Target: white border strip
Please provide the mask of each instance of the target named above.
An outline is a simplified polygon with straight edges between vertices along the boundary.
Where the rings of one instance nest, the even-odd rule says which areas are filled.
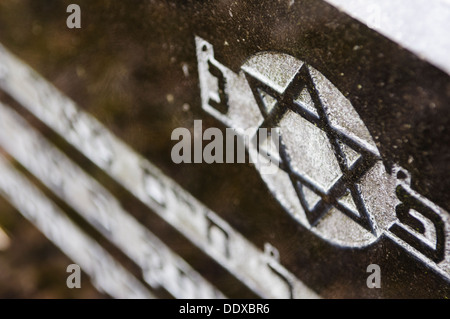
[[[147,160],[121,141],[91,116],[78,109],[76,105],[29,67],[15,57],[0,45],[0,87],[13,97],[36,116],[66,139],[92,161],[120,183],[140,200],[183,234],[201,249],[226,268],[240,280],[259,295],[266,298],[318,298],[319,296],[288,271],[272,255],[263,253],[216,214],[202,204]]]
[[[58,208],[23,176],[14,169],[10,163],[0,154],[0,193],[18,209],[22,215],[35,225],[42,233],[64,252],[67,256],[78,264],[91,278],[93,284],[100,291],[104,292],[114,298],[126,299],[149,299],[154,297],[138,280],[119,264],[100,246],[69,220],[62,211]],[[65,281],[60,285],[66,285]]]
[[[68,158],[44,139],[42,135],[28,125],[15,111],[0,102],[0,145],[34,175],[42,181],[47,187],[70,205],[101,233],[118,247],[141,267],[146,281],[154,288],[162,286],[177,298],[191,298],[195,299],[206,298],[224,298],[224,296],[154,235],[124,210],[116,198],[103,187]]]

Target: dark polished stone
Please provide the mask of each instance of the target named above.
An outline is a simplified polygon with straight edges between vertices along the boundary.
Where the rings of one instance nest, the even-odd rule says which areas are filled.
[[[321,239],[294,220],[275,199],[251,164],[174,164],[170,156],[173,145],[170,134],[177,126],[193,129],[194,119],[203,119],[203,128],[216,127],[225,130],[226,126],[202,110],[196,54],[195,35],[213,44],[216,59],[236,73],[248,58],[261,51],[275,51],[288,54],[309,64],[325,76],[352,104],[374,138],[384,164],[390,168],[395,162],[412,174],[412,188],[445,210],[450,212],[450,111],[450,76],[325,2],[308,0],[286,1],[93,1],[83,0],[77,1],[82,10],[82,29],[66,28],[66,8],[70,1],[45,0],[4,1],[0,3],[0,42],[30,65],[137,151],[142,154],[262,250],[267,241],[279,250],[282,264],[320,296],[327,298],[450,298],[450,283],[383,235],[376,243],[362,249],[342,248]],[[223,292],[232,297],[254,297],[252,292],[168,225],[52,132],[38,124],[48,137],[63,148],[114,193],[128,210]],[[367,289],[368,264],[380,264],[382,275],[382,289]]]

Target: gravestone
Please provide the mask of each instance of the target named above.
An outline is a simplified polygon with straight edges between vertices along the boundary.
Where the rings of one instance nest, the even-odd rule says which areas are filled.
[[[369,6],[358,1],[320,0],[184,2],[174,1],[77,1],[78,9],[63,1],[3,1],[0,6],[0,194],[89,276],[96,289],[112,297],[239,298],[448,298],[450,294],[450,188],[449,169],[450,144],[448,103],[450,99],[450,60],[447,55],[449,44],[445,33],[450,15],[450,5],[443,3],[427,4],[417,0],[397,8],[386,0]]]

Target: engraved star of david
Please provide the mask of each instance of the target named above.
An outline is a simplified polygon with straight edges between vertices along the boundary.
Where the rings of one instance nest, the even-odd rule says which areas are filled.
[[[342,173],[340,177],[328,190],[324,190],[294,170],[291,164],[291,159],[281,135],[279,151],[280,168],[288,174],[311,226],[316,226],[333,206],[363,227],[375,234],[374,227],[366,208],[357,185],[358,180],[376,163],[377,157],[361,145],[331,126],[318,92],[306,64],[304,64],[283,93],[281,94],[266,84],[261,82],[246,73],[246,76],[264,119],[260,127],[269,129],[276,127],[285,113],[290,110],[323,131],[329,141]],[[305,88],[308,92],[315,109],[314,114],[296,104],[295,100]],[[350,166],[343,150],[343,144],[360,154],[359,158]],[[309,207],[305,197],[305,188],[321,198],[313,208]],[[351,197],[355,207],[351,209],[338,200],[346,195]],[[268,108],[264,101],[262,93],[273,98],[276,103],[273,107]]]

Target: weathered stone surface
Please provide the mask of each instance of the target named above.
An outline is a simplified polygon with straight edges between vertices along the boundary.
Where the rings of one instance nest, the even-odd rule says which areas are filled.
[[[67,3],[59,1],[4,1],[0,3],[0,43],[52,83],[80,107],[181,186],[262,252],[275,247],[284,268],[319,296],[326,298],[378,298],[407,297],[445,298],[450,296],[450,277],[430,266],[431,255],[423,259],[392,239],[388,231],[396,214],[395,209],[400,203],[396,190],[400,184],[409,190],[407,181],[399,182],[394,173],[400,167],[411,176],[411,188],[419,201],[435,210],[439,208],[444,224],[450,209],[450,141],[449,124],[450,79],[448,74],[323,1],[127,1],[78,1],[82,11],[82,29],[66,28]],[[327,195],[319,195],[329,205],[334,200],[327,197],[333,183],[344,174],[338,160],[329,159],[336,147],[325,142],[334,134],[361,133],[351,137],[365,147],[362,163],[375,168],[366,175],[355,177],[358,187],[348,193],[335,191],[334,196],[361,217],[354,195],[358,192],[373,219],[369,224],[358,218],[344,219],[329,212],[329,218],[315,224],[308,214],[299,217],[294,205],[296,190],[283,189],[289,179],[287,172],[262,178],[253,164],[173,164],[171,132],[179,126],[194,130],[194,120],[203,120],[203,128],[217,127],[224,131],[233,125],[243,128],[251,121],[260,124],[263,118],[256,107],[247,113],[241,110],[255,101],[242,84],[249,75],[270,87],[284,91],[290,82],[304,64],[318,95],[307,96],[300,89],[292,99],[310,121],[293,117],[289,112],[274,120],[284,133],[290,161],[298,166],[306,158],[319,160],[314,165],[308,164],[293,171],[314,181]],[[12,105],[46,136],[98,180],[121,202],[125,209],[228,297],[254,297],[258,292],[243,283],[223,260],[203,251],[205,247],[187,239],[195,238],[195,231],[184,233],[173,224],[138,200],[132,185],[127,188],[85,158],[67,135],[60,137],[34,118],[19,104],[25,104],[1,91],[1,100]],[[230,113],[228,119],[211,112],[204,91],[215,89],[210,76],[202,85],[201,59],[203,54],[198,41],[205,41],[213,52],[216,67],[227,68],[228,79],[241,79],[226,82],[225,87]],[[381,267],[381,289],[368,289],[366,267],[375,263]],[[339,145],[350,166],[359,159],[357,152],[347,145],[350,141],[343,138]],[[328,131],[321,126],[322,111],[314,109],[314,103],[320,100],[333,128]],[[314,207],[318,203],[317,194],[302,183],[305,200]],[[277,54],[289,55],[291,63],[281,72]],[[436,234],[434,239],[444,246],[449,233]],[[259,52],[273,52],[263,64]],[[156,288],[155,293],[165,297],[166,292]],[[323,156],[302,153],[315,150]],[[204,64],[212,60],[207,51]],[[278,109],[272,103],[267,112]],[[278,108],[284,111],[287,107],[284,103]]]

